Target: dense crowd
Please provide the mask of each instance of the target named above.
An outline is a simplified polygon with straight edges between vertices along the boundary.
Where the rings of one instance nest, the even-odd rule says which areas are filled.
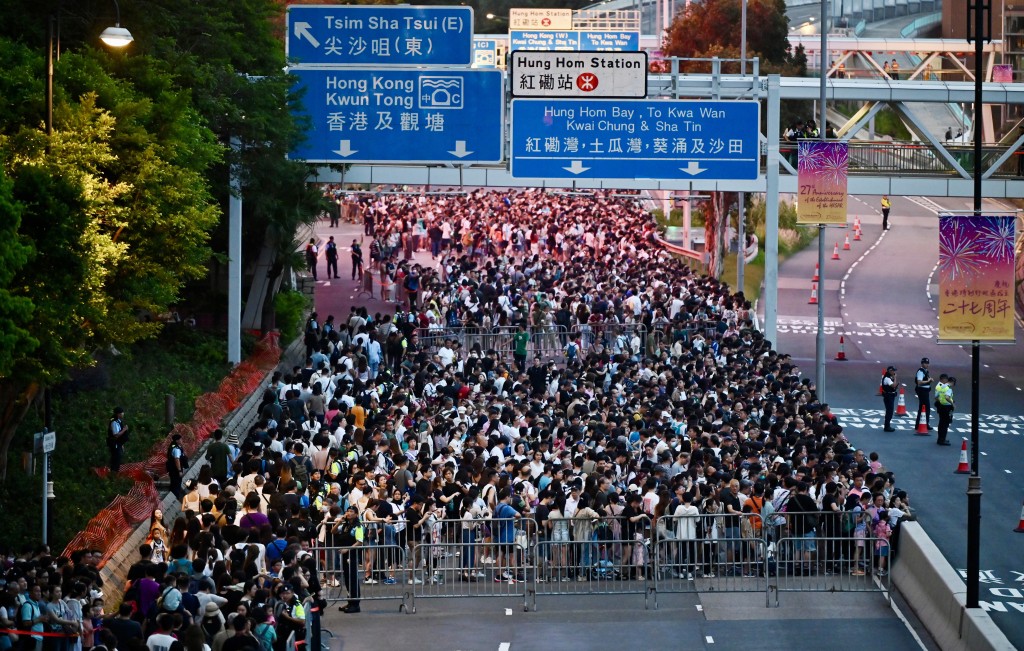
[[[104,615],[92,554],[60,562],[43,553],[9,560],[5,568],[7,627],[68,633],[69,637],[0,636],[0,645],[60,651],[97,648],[203,651],[231,651],[244,647],[283,651],[327,590],[343,585],[349,600],[345,612],[359,612],[360,585],[444,580],[435,571],[446,562],[461,580],[522,581],[512,541],[522,530],[545,545],[534,580],[588,580],[597,563],[614,560],[634,579],[651,568],[638,541],[669,536],[683,543],[672,559],[684,579],[724,572],[762,573],[770,570],[763,557],[733,568],[707,541],[789,536],[805,539],[804,551],[813,550],[813,537],[847,536],[856,542],[807,559],[803,572],[884,572],[888,538],[910,508],[877,456],[852,447],[838,421],[790,356],[777,352],[756,328],[748,299],[654,245],[651,220],[636,198],[600,193],[587,197],[516,190],[476,192],[463,196],[366,195],[349,210],[374,238],[365,270],[404,290],[394,314],[371,314],[359,307],[340,317],[312,315],[306,326],[307,360],[265,387],[256,425],[234,446],[218,431],[206,452],[198,479],[182,486],[182,515],[168,523],[157,511],[118,614]],[[616,558],[594,557],[583,543],[596,538],[605,521],[615,523]],[[468,543],[455,561],[416,548],[445,541]],[[409,252],[430,248],[434,264],[418,266]],[[372,554],[374,545],[408,552]],[[321,552],[324,548],[361,548],[362,552]],[[479,335],[497,330],[506,334],[492,340]],[[851,553],[875,563],[850,563]]]

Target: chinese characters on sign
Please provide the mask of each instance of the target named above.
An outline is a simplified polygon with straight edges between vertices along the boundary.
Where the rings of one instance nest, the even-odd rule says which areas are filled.
[[[502,72],[495,70],[460,70],[336,69],[311,68],[292,70],[302,94],[304,109],[310,120],[309,137],[291,152],[291,157],[312,162],[500,162],[502,158],[502,141],[504,110]]]
[[[468,65],[472,62],[473,14],[471,7],[418,7],[414,6],[324,5],[311,6],[293,5],[288,8],[286,51],[290,62],[301,65]]]
[[[983,341],[1014,341],[1014,255],[1015,219],[1014,215],[984,216],[940,215],[939,240],[939,340],[954,341],[978,340]]]
[[[847,197],[848,150],[846,142],[800,141],[798,147],[798,178],[799,192],[797,216],[797,222],[807,224],[847,224]]]

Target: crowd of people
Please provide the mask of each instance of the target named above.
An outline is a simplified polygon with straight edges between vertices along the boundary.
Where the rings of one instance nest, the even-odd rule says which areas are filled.
[[[0,635],[0,648],[100,649],[230,651],[243,647],[282,651],[329,589],[347,592],[346,613],[359,612],[362,585],[443,581],[442,564],[461,581],[592,581],[603,563],[614,563],[632,580],[652,570],[642,539],[672,537],[681,542],[671,559],[682,579],[770,572],[765,558],[736,567],[708,541],[768,536],[804,538],[803,551],[813,550],[813,537],[850,537],[850,545],[828,544],[829,553],[806,556],[799,572],[884,572],[890,532],[910,513],[908,499],[876,455],[855,448],[809,378],[755,328],[749,299],[656,246],[651,218],[636,198],[599,192],[587,197],[514,190],[473,192],[463,196],[378,195],[356,201],[354,213],[373,239],[364,273],[382,274],[406,290],[392,315],[354,307],[345,320],[313,314],[306,325],[306,363],[276,375],[264,391],[257,422],[236,446],[219,430],[205,452],[198,478],[180,486],[182,514],[169,523],[157,511],[117,613],[103,614],[102,587],[89,553],[57,560],[44,552],[8,560],[4,568],[6,626],[67,636]],[[538,551],[528,578],[516,537],[525,530]],[[441,542],[466,544],[452,559],[422,549]],[[408,251],[429,247],[433,263],[417,265]],[[537,333],[553,327],[558,346],[538,346]],[[511,334],[501,340],[469,336],[497,329]],[[620,542],[612,546],[590,547],[602,535]]]

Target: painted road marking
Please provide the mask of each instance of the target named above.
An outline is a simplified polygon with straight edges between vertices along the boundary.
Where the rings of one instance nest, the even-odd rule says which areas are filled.
[[[880,429],[884,424],[884,409],[853,409],[835,408],[831,410],[840,420],[841,425],[845,428],[856,429]],[[1013,436],[1024,436],[1024,416],[1005,414],[980,414],[979,419],[979,431],[983,434],[999,434]],[[970,434],[970,422],[968,417],[960,420],[955,420],[948,430],[952,433]]]

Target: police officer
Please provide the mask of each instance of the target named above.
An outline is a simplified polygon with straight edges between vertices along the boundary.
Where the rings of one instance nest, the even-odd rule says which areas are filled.
[[[938,436],[937,445],[949,446],[950,442],[947,439],[948,428],[952,420],[952,416],[955,406],[953,392],[956,382],[956,377],[950,377],[947,379],[945,374],[941,374],[939,383],[936,386],[936,393],[935,404],[938,415]]]
[[[128,440],[129,436],[129,429],[124,423],[124,409],[120,407],[115,407],[112,417],[108,423],[107,440],[107,444],[110,454],[110,471],[113,473],[118,473],[123,459],[124,447]]]
[[[334,527],[335,541],[340,548],[349,548],[343,552],[342,566],[345,584],[348,592],[348,602],[346,606],[338,607],[340,611],[348,613],[360,613],[361,553],[360,547],[365,543],[365,530],[361,522],[357,507],[353,505],[348,507],[343,517]]]
[[[930,362],[929,358],[925,357],[921,359],[921,365],[916,374],[915,379],[915,390],[919,403],[916,424],[920,423],[922,409],[924,413],[925,422],[929,431],[933,429],[930,425],[930,396],[932,385],[932,379],[929,374],[929,368]]]
[[[889,365],[881,382],[885,409],[884,432],[892,432],[897,431],[891,425],[891,421],[894,414],[897,391],[897,384],[896,367]]]

